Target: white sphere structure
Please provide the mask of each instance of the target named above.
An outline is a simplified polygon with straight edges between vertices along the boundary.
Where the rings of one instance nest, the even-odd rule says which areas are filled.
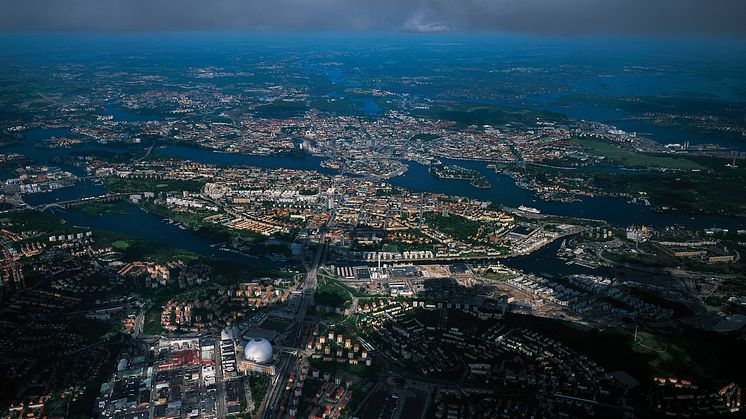
[[[269,362],[272,358],[273,349],[269,341],[263,338],[254,338],[247,341],[244,351],[244,358],[245,360],[261,364]]]

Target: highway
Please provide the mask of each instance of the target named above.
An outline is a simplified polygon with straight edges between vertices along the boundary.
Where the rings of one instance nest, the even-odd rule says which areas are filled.
[[[292,339],[288,346],[298,347],[307,312],[308,306],[312,304],[318,277],[318,271],[326,244],[326,235],[333,223],[336,213],[333,207],[329,218],[325,224],[319,231],[319,239],[311,264],[307,264],[304,257],[303,262],[307,272],[305,279],[301,287],[302,291],[301,298],[294,320],[294,329],[291,333]],[[281,354],[277,365],[275,378],[271,381],[265,400],[260,407],[259,418],[268,419],[276,417],[277,405],[284,390],[284,386],[291,371],[295,370],[297,358],[288,354]]]
[[[215,344],[215,353],[214,351],[216,374],[216,409],[217,417],[221,418],[226,417],[227,412],[226,405],[226,399],[225,378],[223,375],[222,354],[221,341],[216,339]]]

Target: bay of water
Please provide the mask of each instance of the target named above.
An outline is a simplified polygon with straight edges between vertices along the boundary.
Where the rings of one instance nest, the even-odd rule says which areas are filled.
[[[493,202],[515,208],[522,205],[536,208],[548,214],[605,220],[612,224],[623,226],[634,224],[663,227],[669,225],[682,225],[694,228],[706,228],[715,226],[734,229],[746,227],[746,219],[741,217],[710,215],[692,215],[673,213],[660,213],[647,206],[632,204],[621,198],[583,198],[581,202],[568,203],[537,200],[530,191],[518,187],[510,176],[497,173],[487,167],[487,163],[474,161],[459,161],[447,159],[440,159],[445,163],[458,165],[478,171],[492,184],[492,188],[484,189],[474,187],[468,181],[439,179],[432,175],[425,166],[408,161],[409,169],[404,175],[392,179],[391,184],[416,191],[446,194]]]
[[[741,217],[712,215],[696,215],[656,212],[650,207],[631,203],[619,198],[586,197],[580,202],[567,203],[538,200],[534,198],[532,192],[518,187],[511,177],[490,170],[485,162],[440,159],[446,163],[456,164],[481,172],[493,187],[486,189],[476,188],[467,181],[438,179],[429,172],[427,167],[414,162],[407,162],[409,169],[406,173],[388,181],[393,185],[419,192],[438,193],[494,202],[512,208],[524,205],[536,208],[547,214],[597,219],[606,221],[614,225],[624,226],[633,224],[660,227],[671,225],[680,225],[696,228],[717,227],[735,229],[746,228],[746,219]],[[158,153],[182,158],[197,162],[226,166],[233,165],[243,165],[274,169],[283,168],[302,170],[316,170],[332,176],[336,171],[321,167],[322,158],[308,155],[300,156],[257,156],[229,153],[221,153],[198,147],[174,145],[158,149]],[[101,186],[81,183],[75,187],[42,194],[33,194],[23,197],[28,203],[36,205],[103,194],[105,190]]]
[[[128,214],[107,213],[94,217],[87,216],[80,209],[72,208],[56,213],[60,217],[73,225],[120,234],[126,236],[157,243],[170,247],[185,250],[202,256],[231,261],[247,265],[260,265],[265,266],[269,264],[269,260],[249,258],[237,253],[224,251],[212,246],[213,242],[204,238],[189,230],[183,230],[172,224],[165,223],[160,217],[148,213],[134,206],[128,206]]]

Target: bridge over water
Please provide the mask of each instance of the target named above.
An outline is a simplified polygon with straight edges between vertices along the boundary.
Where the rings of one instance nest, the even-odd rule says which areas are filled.
[[[60,201],[52,203],[34,206],[29,206],[26,208],[31,208],[43,211],[51,209],[65,209],[73,206],[91,202],[113,202],[118,201],[131,195],[137,195],[138,193],[135,192],[131,193],[123,193],[105,194],[97,196],[77,198],[72,200]]]

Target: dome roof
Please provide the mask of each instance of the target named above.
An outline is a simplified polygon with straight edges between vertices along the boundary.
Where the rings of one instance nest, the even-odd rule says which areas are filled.
[[[271,360],[273,351],[272,346],[269,341],[263,338],[254,338],[247,341],[244,351],[244,357],[246,360],[258,363],[265,363]]]

